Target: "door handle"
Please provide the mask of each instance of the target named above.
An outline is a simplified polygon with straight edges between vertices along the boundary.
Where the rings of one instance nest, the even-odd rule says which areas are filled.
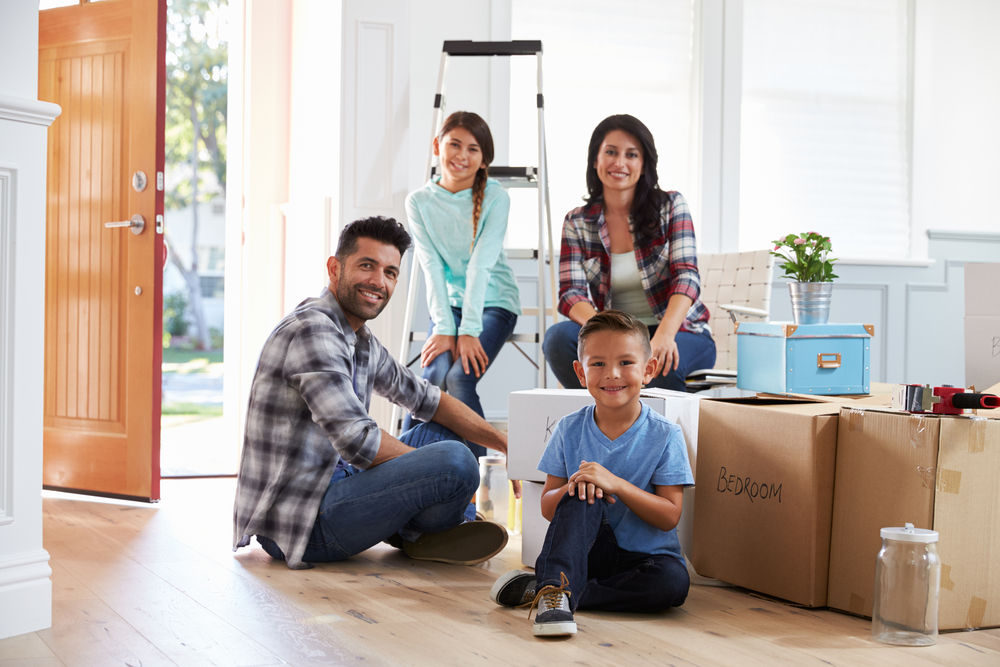
[[[134,214],[130,220],[117,222],[109,222],[105,223],[105,228],[114,228],[123,227],[130,228],[133,234],[138,235],[143,232],[145,225],[145,221],[142,215],[138,214]]]
[[[817,368],[839,368],[841,365],[841,353],[821,353],[817,355]]]

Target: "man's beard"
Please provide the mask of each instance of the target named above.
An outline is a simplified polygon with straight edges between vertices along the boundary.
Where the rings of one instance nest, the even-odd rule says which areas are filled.
[[[389,294],[384,290],[365,287],[357,283],[347,285],[340,283],[337,288],[337,299],[342,309],[350,315],[364,321],[373,319],[379,315],[388,303]],[[367,291],[380,294],[384,298],[377,304],[373,304],[364,300],[357,292],[359,285]]]

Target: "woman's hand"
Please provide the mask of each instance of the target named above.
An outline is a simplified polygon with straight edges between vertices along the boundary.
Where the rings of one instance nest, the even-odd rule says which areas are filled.
[[[478,379],[482,375],[489,363],[489,359],[477,336],[459,335],[457,339],[457,353],[461,360],[465,374],[470,374],[470,367]]]
[[[677,345],[673,336],[667,335],[665,327],[661,325],[657,330],[650,342],[652,350],[653,357],[657,359],[657,373],[665,376],[678,367],[679,363],[679,351]]]
[[[432,334],[425,342],[422,348],[421,355],[421,367],[426,367],[438,356],[443,353],[450,352],[454,358],[456,341],[454,336],[446,335]]]

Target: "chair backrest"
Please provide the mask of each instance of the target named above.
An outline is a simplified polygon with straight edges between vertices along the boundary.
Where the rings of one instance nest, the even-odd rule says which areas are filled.
[[[717,350],[717,357],[715,368],[737,370],[737,343],[733,325],[728,312],[719,308],[718,304],[735,304],[769,311],[771,293],[774,258],[767,249],[747,252],[704,254],[697,256],[701,281],[701,300],[710,312],[710,323]]]

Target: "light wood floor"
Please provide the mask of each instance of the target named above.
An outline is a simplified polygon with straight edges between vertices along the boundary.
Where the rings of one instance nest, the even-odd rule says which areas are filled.
[[[385,545],[343,563],[323,565],[309,571],[291,571],[256,548],[230,552],[233,480],[165,480],[161,504],[154,506],[100,502],[63,496],[45,498],[45,546],[53,558],[53,628],[0,641],[0,665],[73,666],[329,665],[646,665],[906,665],[1000,666],[1000,630],[942,635],[937,646],[925,648],[888,648],[869,641],[869,622],[834,612],[797,609],[729,588],[693,587],[684,607],[656,616],[603,613],[578,613],[579,633],[571,639],[534,639],[526,611],[495,607],[488,599],[489,586],[502,572],[519,566],[519,541],[514,537],[501,556],[481,566],[465,567],[414,562]]]

